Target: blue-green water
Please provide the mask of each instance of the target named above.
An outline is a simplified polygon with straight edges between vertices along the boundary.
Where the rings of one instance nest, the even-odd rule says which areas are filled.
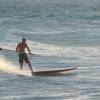
[[[35,56],[28,56],[32,64],[33,69],[46,69],[50,68],[50,69],[70,67],[78,67],[77,71],[71,74],[60,76],[32,76],[34,77],[25,76],[21,77],[14,74],[9,74],[5,72],[0,72],[0,100],[99,100],[100,96],[100,45],[100,1],[98,0],[0,0],[0,47],[7,49],[16,50],[16,45],[20,42],[22,37],[25,37],[30,48],[32,52],[36,54]],[[15,66],[19,67],[18,62],[18,57],[15,52],[5,51],[0,51],[0,69],[2,69],[2,65],[6,71],[11,67],[9,63]]]

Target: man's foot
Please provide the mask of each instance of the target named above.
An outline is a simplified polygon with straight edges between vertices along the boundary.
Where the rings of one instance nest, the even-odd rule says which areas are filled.
[[[34,75],[34,72],[32,70],[31,74]]]

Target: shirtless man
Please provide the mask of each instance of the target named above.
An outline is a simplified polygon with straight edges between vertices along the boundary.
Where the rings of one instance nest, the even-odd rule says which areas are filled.
[[[16,48],[16,52],[19,54],[19,58],[20,68],[22,71],[23,65],[24,62],[28,64],[30,69],[31,69],[31,70],[32,76],[34,72],[33,72],[31,64],[25,52],[25,48],[27,48],[28,51],[31,55],[31,52],[26,42],[26,39],[24,38],[22,38],[22,42],[18,44]]]

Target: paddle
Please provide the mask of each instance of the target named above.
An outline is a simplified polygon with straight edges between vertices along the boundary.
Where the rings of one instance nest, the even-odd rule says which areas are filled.
[[[0,47],[0,50],[11,51],[11,52],[15,52],[17,51],[6,49],[4,49]],[[25,54],[29,54],[31,53],[27,53]],[[30,55],[34,55],[36,54],[32,54]]]

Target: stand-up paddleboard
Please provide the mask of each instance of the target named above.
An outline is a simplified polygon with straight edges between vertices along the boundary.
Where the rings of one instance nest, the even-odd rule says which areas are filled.
[[[31,72],[29,70],[25,71],[27,70],[21,71],[17,69],[11,69],[14,71],[2,70],[1,68],[1,72],[6,73],[8,73],[20,76],[57,76],[66,75],[67,73],[71,73],[70,72],[75,70],[76,69],[78,68],[67,68],[63,69],[59,69],[51,70],[39,71],[35,71],[32,75]]]
[[[46,75],[44,76],[48,75],[46,76],[51,75],[60,75],[60,73],[67,72],[77,69],[76,67],[74,68],[69,68],[56,70],[43,71],[39,71],[35,72],[34,73],[33,75],[40,75],[38,76]]]

